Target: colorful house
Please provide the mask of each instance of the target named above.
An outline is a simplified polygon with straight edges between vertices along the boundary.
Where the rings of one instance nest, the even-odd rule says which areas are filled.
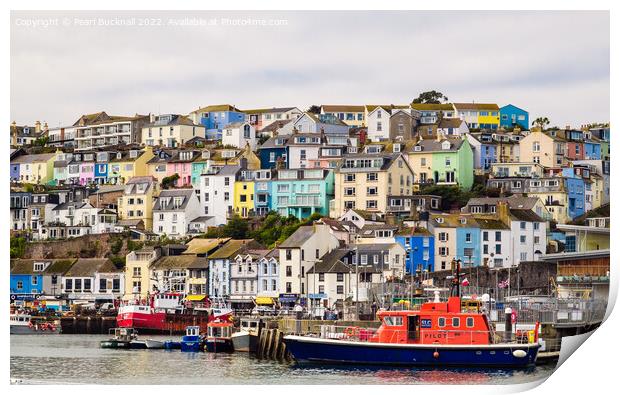
[[[142,144],[149,146],[164,146],[170,148],[181,146],[194,137],[205,137],[205,127],[201,125],[196,124],[186,116],[175,114],[163,114],[158,116],[151,115],[150,119],[150,123],[144,125],[142,129]]]
[[[242,170],[238,178],[234,183],[233,198],[233,208],[234,212],[243,218],[247,218],[255,214],[255,192],[254,171]]]
[[[289,140],[289,136],[275,136],[265,141],[262,145],[258,147],[258,155],[260,159],[261,169],[275,169],[280,161],[283,166],[286,166],[287,160],[287,141]]]
[[[232,123],[237,122],[244,122],[246,114],[232,105],[224,104],[222,105],[212,105],[198,109],[189,114],[189,118],[196,124],[200,124],[204,126],[206,130],[206,138],[209,140],[222,140],[222,132],[223,128]]]
[[[460,259],[464,268],[480,266],[482,262],[480,249],[481,243],[481,232],[479,224],[474,218],[466,216],[462,216],[458,218],[459,223],[456,229],[456,235],[457,239],[456,246],[456,260]]]
[[[531,132],[522,138],[519,143],[520,149],[520,162],[529,163],[537,163],[545,167],[558,167],[565,164],[567,152],[566,147],[566,140],[558,136],[557,131],[549,131],[543,132],[538,128],[533,128]]]
[[[25,155],[18,156],[11,161],[12,178],[18,176],[16,172],[19,168],[19,176],[18,181],[23,183],[40,184],[46,184],[53,180],[54,170],[54,162],[61,151],[56,151],[58,152],[52,153]]]
[[[334,175],[333,171],[325,169],[291,169],[289,170],[278,170],[275,177],[271,182],[271,210],[276,211],[281,215],[286,217],[292,215],[300,219],[307,218],[316,212],[322,215],[329,215],[329,203],[334,197]]]
[[[135,177],[145,176],[149,174],[147,166],[147,162],[153,157],[153,148],[146,146],[143,150],[131,149],[132,150],[119,151],[112,155],[108,168],[108,179],[110,183],[117,184],[125,184],[130,178]]]
[[[473,151],[474,157],[473,161],[474,165],[474,169],[480,170],[482,173],[487,172],[491,169],[491,165],[496,162],[497,150],[496,152],[497,145],[493,140],[491,135],[486,133],[468,133],[466,136],[467,140],[471,146]]]
[[[321,105],[321,114],[332,116],[336,117],[348,125],[354,127],[365,127],[365,105]]]
[[[118,211],[119,225],[122,226],[132,227],[137,225],[141,220],[146,230],[151,230],[153,221],[152,211],[153,207],[153,200],[158,194],[158,184],[156,179],[151,176],[142,176],[140,177],[133,177],[129,179],[125,185],[123,196],[118,199]]]
[[[513,128],[518,127],[523,130],[529,130],[529,113],[526,111],[518,107],[511,104],[509,104],[500,108],[500,126],[504,128]]]
[[[406,273],[413,273],[427,271],[432,273],[435,260],[435,240],[434,235],[425,228],[414,227],[407,227],[399,231],[395,237],[395,241],[401,245],[406,250],[405,261]]]
[[[500,122],[500,116],[499,114],[500,110],[497,104],[475,103],[453,103],[454,108],[460,118],[465,121],[470,129],[490,129],[494,130],[499,128]]]
[[[419,140],[408,152],[409,163],[413,169],[418,169],[418,176],[415,182],[420,183],[425,183],[432,179],[434,184],[443,185],[456,185],[465,190],[471,189],[473,182],[474,154],[470,145],[465,138],[447,139],[440,136],[435,140]]]

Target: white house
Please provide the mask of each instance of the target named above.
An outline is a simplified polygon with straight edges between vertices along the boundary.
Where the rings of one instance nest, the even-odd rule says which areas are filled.
[[[294,294],[301,300],[307,300],[308,296],[308,278],[306,274],[309,269],[326,254],[339,246],[339,240],[331,233],[328,225],[324,224],[315,224],[300,227],[278,247],[279,251],[280,273],[280,293]]]
[[[208,256],[209,274],[209,295],[213,298],[223,298],[228,299],[231,294],[231,284],[230,280],[231,273],[230,268],[232,263],[237,255],[250,248],[258,248],[261,246],[252,239],[246,239],[244,240],[230,240]]]
[[[111,302],[119,298],[123,295],[125,276],[123,270],[115,266],[109,259],[93,258],[79,258],[62,277],[62,293],[67,295],[68,299],[73,301],[77,300],[90,301],[106,301]]]
[[[469,128],[464,120],[457,118],[447,118],[441,120],[438,125],[437,131],[443,133],[443,135],[448,137],[453,136],[462,136],[469,132]]]
[[[258,265],[257,288],[257,298],[268,298],[277,299],[279,295],[279,261],[278,263],[279,256],[279,252],[277,249],[273,249],[259,260]]]
[[[153,208],[153,231],[161,236],[165,235],[172,238],[185,237],[190,229],[190,222],[201,215],[201,206],[197,196],[192,188],[180,189],[162,190],[160,194],[155,200]]]
[[[253,152],[256,148],[257,143],[256,138],[256,132],[255,127],[248,122],[235,122],[229,124],[223,128],[222,143],[225,146],[231,146],[244,149],[248,143]]]
[[[301,133],[322,133],[333,135],[335,134],[340,135],[348,135],[349,126],[336,117],[325,115],[319,115],[306,112],[294,121],[293,128]]]
[[[240,308],[252,308],[258,293],[258,274],[260,270],[260,261],[271,251],[265,250],[245,249],[235,256],[230,265],[230,301],[233,306]]]
[[[194,123],[189,117],[176,114],[162,114],[157,116],[150,114],[150,123],[144,125],[141,132],[142,144],[149,146],[162,146],[174,148],[184,144],[191,139],[195,137],[205,137],[205,127]]]
[[[214,217],[213,222],[217,225],[221,225],[227,222],[228,213],[232,213],[233,209],[234,195],[234,184],[241,170],[241,166],[237,165],[225,165],[214,173],[202,174],[200,184],[200,201],[203,215]]]
[[[391,113],[388,109],[378,106],[368,113],[367,118],[368,132],[367,136],[370,141],[380,141],[389,139],[390,133],[390,119]]]

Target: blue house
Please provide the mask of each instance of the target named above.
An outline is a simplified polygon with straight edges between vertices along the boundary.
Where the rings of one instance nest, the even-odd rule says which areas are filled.
[[[596,141],[586,139],[583,144],[584,148],[584,159],[595,160],[601,160],[601,144]]]
[[[395,237],[395,241],[401,245],[406,250],[406,270],[407,274],[425,271],[432,272],[435,259],[435,246],[433,234],[423,228],[403,228]]]
[[[13,181],[18,181],[20,178],[20,164],[18,163],[11,163],[10,168],[10,179]]]
[[[275,178],[271,180],[270,203],[270,210],[276,211],[281,215],[287,217],[291,214],[299,219],[304,219],[316,212],[322,215],[329,215],[329,203],[334,197],[334,174],[332,170],[322,169],[302,169],[278,170]]]
[[[76,260],[70,260],[46,259],[42,260],[24,259],[11,260],[10,281],[10,292],[11,300],[33,301],[40,295],[51,295],[49,296],[61,295],[62,291],[61,282],[61,276],[68,271]]]
[[[456,229],[456,250],[457,248],[456,259],[460,259],[464,268],[480,266],[481,265],[480,236],[481,233],[480,228],[473,218],[463,218],[459,220],[462,221]]]
[[[506,128],[520,127],[520,128],[525,130],[529,130],[529,113],[522,109],[511,104],[509,104],[500,108],[500,126]]]
[[[263,143],[258,149],[258,154],[262,169],[271,169],[275,168],[279,160],[286,166],[287,160],[287,149],[286,144],[288,140],[288,136],[274,136]]]
[[[232,105],[224,104],[226,105],[215,105],[204,107],[193,112],[198,116],[193,117],[202,125],[205,126],[206,132],[206,138],[209,140],[222,140],[222,130],[228,125],[235,122],[244,122],[246,114]]]
[[[564,178],[565,190],[568,196],[568,204],[567,211],[569,218],[573,219],[585,213],[585,183],[583,179],[575,174],[574,168],[562,168],[562,174]]]
[[[94,179],[95,183],[100,184],[104,184],[108,182],[108,163],[101,162],[97,162],[94,166]]]

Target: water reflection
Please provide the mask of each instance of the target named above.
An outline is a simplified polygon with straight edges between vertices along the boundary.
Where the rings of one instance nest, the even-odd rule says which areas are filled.
[[[244,354],[183,353],[179,351],[155,350],[127,350],[99,349],[99,341],[108,336],[86,335],[52,335],[48,336],[11,336],[10,366],[12,378],[23,379],[25,383],[157,384],[417,384],[500,384],[521,383],[538,380],[549,375],[554,370],[552,365],[517,371],[508,370],[405,368],[313,365],[303,366],[260,360]],[[163,341],[169,337],[155,337]]]

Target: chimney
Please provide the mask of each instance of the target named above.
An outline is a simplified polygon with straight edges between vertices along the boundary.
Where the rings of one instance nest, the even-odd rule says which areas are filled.
[[[497,204],[497,215],[500,221],[506,225],[509,226],[511,221],[509,207],[507,202],[503,201],[499,201]]]
[[[11,145],[16,146],[17,146],[17,126],[15,121],[13,121],[11,125]]]
[[[154,123],[155,121],[155,115],[153,113],[149,113],[149,117],[150,123]]]
[[[40,121],[36,121],[35,124],[35,133],[38,134],[41,132],[41,125]]]
[[[65,128],[61,128],[60,131],[60,140],[63,141],[65,140]]]

